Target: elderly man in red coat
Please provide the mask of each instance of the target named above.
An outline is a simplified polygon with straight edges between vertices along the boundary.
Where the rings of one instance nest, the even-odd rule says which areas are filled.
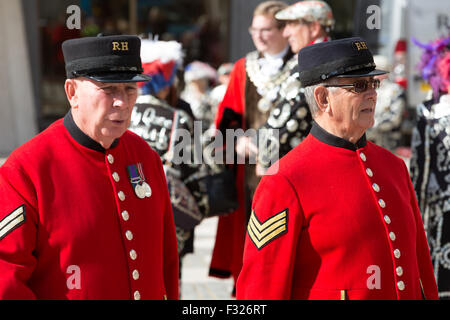
[[[149,77],[141,74],[140,39],[135,36],[109,36],[75,39],[64,42],[62,47],[66,63],[67,78],[65,88],[71,109],[64,118],[53,123],[49,128],[14,151],[0,170],[0,299],[178,299],[178,258],[174,222],[162,165],[158,154],[141,138],[127,130],[138,92],[136,82],[148,81]]]
[[[242,269],[237,282],[237,299],[437,299],[437,290],[423,226],[410,178],[404,162],[388,151],[366,140],[365,131],[373,125],[379,76],[385,72],[375,69],[372,54],[362,38],[349,38],[307,46],[299,52],[299,76],[315,121],[310,133],[305,140],[279,161],[278,166],[272,166],[257,188],[252,207],[252,213],[248,226]]]

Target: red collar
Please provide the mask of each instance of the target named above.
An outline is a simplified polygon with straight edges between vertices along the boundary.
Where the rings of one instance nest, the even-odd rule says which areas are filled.
[[[316,39],[307,45],[311,45],[317,43],[329,41],[331,39],[328,37],[323,37],[325,38],[320,38]]]

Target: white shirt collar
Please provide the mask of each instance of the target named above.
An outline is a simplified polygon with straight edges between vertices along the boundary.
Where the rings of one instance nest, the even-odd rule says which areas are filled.
[[[282,59],[287,53],[289,49],[289,46],[286,46],[282,51],[276,54],[272,55],[271,55],[268,53],[264,53],[264,58],[268,59],[266,60],[271,60]]]

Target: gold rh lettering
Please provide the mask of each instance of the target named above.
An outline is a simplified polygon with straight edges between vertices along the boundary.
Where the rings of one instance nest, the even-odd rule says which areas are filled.
[[[115,51],[119,50],[120,52],[119,42],[112,42],[113,46],[113,51]]]
[[[120,42],[113,41],[115,42],[112,42],[113,47],[112,50],[115,51],[129,51],[128,42]]]

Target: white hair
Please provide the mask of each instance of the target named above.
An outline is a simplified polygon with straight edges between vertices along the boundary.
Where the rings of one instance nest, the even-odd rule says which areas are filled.
[[[321,83],[308,86],[304,88],[304,93],[306,101],[309,107],[311,113],[314,118],[320,109],[315,98],[314,93],[316,88],[318,87],[327,85],[335,83],[333,80],[335,79],[331,79]],[[331,90],[329,91],[334,91],[336,88],[331,87],[327,89]]]

